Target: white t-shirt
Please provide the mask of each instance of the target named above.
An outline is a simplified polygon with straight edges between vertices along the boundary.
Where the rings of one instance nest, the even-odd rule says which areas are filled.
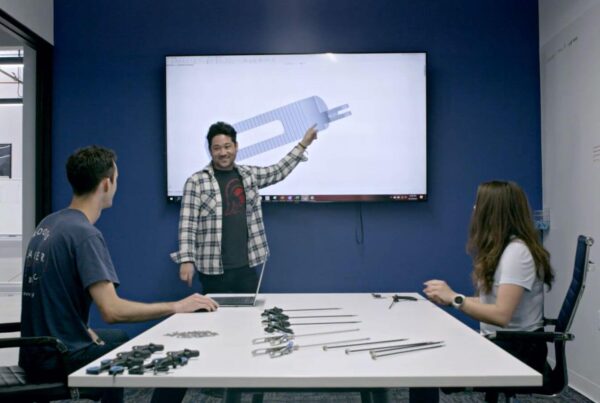
[[[524,288],[524,292],[518,305],[508,325],[504,328],[481,322],[480,327],[481,333],[486,334],[499,330],[514,330],[531,331],[542,327],[543,321],[544,291],[544,284],[542,279],[537,278],[536,273],[535,263],[531,254],[525,243],[519,239],[515,238],[505,248],[500,259],[495,273],[493,286],[490,293],[480,295],[480,302],[487,304],[495,304],[499,285],[504,284],[514,284]]]

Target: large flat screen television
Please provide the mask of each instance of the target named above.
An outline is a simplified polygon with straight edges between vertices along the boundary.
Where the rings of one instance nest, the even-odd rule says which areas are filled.
[[[427,200],[426,166],[426,53],[381,53],[347,54],[327,53],[322,54],[175,56],[166,56],[167,160],[167,195],[170,200],[180,200],[186,179],[211,161],[205,136],[209,127],[215,121],[224,121],[233,125],[238,133],[238,164],[266,166],[276,163],[300,141],[306,129],[317,122],[319,138],[308,148],[308,162],[302,162],[288,178],[260,191],[264,202],[398,201]]]

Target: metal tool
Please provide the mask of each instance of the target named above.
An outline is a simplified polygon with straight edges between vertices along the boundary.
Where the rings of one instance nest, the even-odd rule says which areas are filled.
[[[376,353],[389,351],[425,347],[434,345],[443,344],[443,341],[435,341],[431,342],[423,342],[404,344],[392,346],[379,347],[373,348],[348,349],[346,349],[344,353],[349,354],[358,352],[369,351],[370,353],[374,352]]]
[[[322,350],[326,351],[330,349],[349,347],[353,347],[363,345],[383,344],[388,343],[405,341],[409,339],[406,338],[402,338],[400,339],[384,340],[380,341],[376,341],[364,343],[360,343],[344,345],[339,345],[328,347],[330,346],[324,346]]]
[[[281,322],[271,322],[267,323],[267,325],[264,329],[266,332],[271,333],[275,331],[281,331],[287,333],[293,333],[290,328],[290,326],[315,325],[323,325],[346,324],[350,324],[361,323],[361,321],[349,321],[327,322],[317,322],[299,323],[295,323],[297,322],[292,323],[285,321]]]
[[[286,321],[289,319],[304,319],[325,318],[334,318],[353,317],[357,317],[358,315],[351,314],[343,315],[333,315],[311,316],[289,316],[282,314],[278,315],[274,314],[273,315],[269,315],[265,317],[262,321],[263,325],[270,321],[277,322]]]
[[[330,345],[335,345],[341,343],[346,343],[360,341],[369,340],[369,338],[359,338],[361,339],[356,339],[336,341],[326,342],[304,345],[300,345],[296,344],[292,341],[288,341],[285,345],[277,346],[266,348],[261,348],[253,350],[252,353],[253,356],[268,355],[272,358],[281,357],[281,356],[290,354],[292,352],[301,348],[320,347]]]
[[[373,360],[382,357],[396,355],[408,352],[430,349],[437,348],[445,346],[445,342],[432,342],[428,343],[420,343],[423,345],[410,347],[404,346],[399,349],[399,348],[376,351],[371,351],[370,354]]]
[[[176,367],[187,365],[190,358],[198,357],[201,353],[197,350],[185,349],[184,350],[167,352],[165,357],[152,359],[150,363],[137,365],[132,367],[129,367],[128,374],[133,375],[141,375],[150,370],[155,374],[162,372],[167,372],[172,368],[178,368]]]
[[[275,307],[269,309],[265,309],[261,315],[266,316],[270,314],[279,314],[285,312],[311,311],[335,310],[339,310],[343,309],[338,307],[326,308],[307,308],[287,309],[283,309],[275,306]]]
[[[163,350],[165,346],[151,343],[150,344],[137,346],[133,346],[131,351],[126,351],[117,353],[115,358],[109,359],[105,359],[100,362],[100,366],[91,366],[86,368],[86,373],[88,374],[97,375],[107,370],[112,375],[116,375],[122,373],[125,368],[131,368],[136,366],[143,365],[144,360],[150,357],[153,353]]]
[[[338,331],[321,332],[302,334],[297,335],[293,334],[282,334],[264,337],[252,339],[252,344],[257,344],[268,343],[272,345],[276,345],[288,342],[289,341],[301,337],[316,336],[321,335],[338,334],[359,331],[359,328],[353,328],[355,329],[337,330]]]
[[[390,310],[394,304],[400,301],[417,301],[417,298],[412,296],[404,296],[396,294],[392,296],[392,302],[389,307]]]
[[[293,334],[293,330],[288,327],[283,326],[276,324],[270,324],[264,328],[264,331],[268,333],[280,332],[282,333]]]

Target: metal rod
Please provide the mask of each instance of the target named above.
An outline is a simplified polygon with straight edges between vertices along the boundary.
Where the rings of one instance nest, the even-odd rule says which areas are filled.
[[[408,340],[407,338],[403,338],[401,339],[385,340],[381,341],[377,341],[366,343],[358,343],[354,344],[342,345],[330,347],[325,346],[322,348],[326,351],[329,349],[339,348],[348,347],[352,347],[362,345],[366,345],[379,344],[404,341]]]
[[[358,341],[368,340],[370,338],[362,338],[360,339],[354,339],[335,341],[315,343],[316,344],[301,345],[295,344],[291,341],[281,345],[265,348],[261,348],[253,350],[252,353],[253,356],[266,355],[278,356],[277,353],[284,350],[294,351],[303,348],[316,347],[320,347],[324,345],[343,343]]]
[[[290,323],[290,326],[305,325],[321,325],[340,324],[348,324],[361,323],[361,321],[341,321],[339,322],[319,322],[299,323]]]
[[[443,341],[437,341],[435,342],[427,342],[413,343],[393,346],[389,346],[376,348],[349,349],[346,349],[345,352],[347,354],[358,352],[367,351],[376,351],[374,352],[380,351],[395,350],[415,347],[426,346],[436,344],[443,343]]]
[[[334,307],[330,308],[312,308],[294,309],[287,309],[283,310],[284,312],[299,311],[311,311],[330,310],[341,310],[342,308],[337,307]]]
[[[274,340],[282,338],[293,339],[293,338],[302,337],[322,335],[335,334],[345,333],[359,331],[359,328],[354,328],[352,329],[346,329],[333,331],[309,333],[296,335],[292,334],[281,334],[277,335],[258,338],[253,339],[252,344],[270,343]]]
[[[430,349],[437,348],[445,346],[445,344],[441,343],[441,344],[425,346],[417,347],[411,349],[399,351],[391,352],[387,352],[382,354],[378,354],[374,352],[372,353],[371,354],[372,359],[375,360],[378,358],[388,356],[396,355],[408,352],[415,351]]]
[[[370,340],[370,339],[371,338],[368,337],[364,338],[345,340],[327,342],[324,342],[312,344],[305,345],[305,344],[295,346],[298,348],[317,347],[323,346],[324,347],[330,345],[337,345],[335,344],[354,342]]]
[[[439,341],[441,342],[430,342],[416,343],[401,345],[390,346],[378,347],[373,348],[369,350],[372,353],[382,352],[386,351],[399,350],[412,348],[424,346],[434,345],[439,344],[444,342]]]
[[[287,321],[289,319],[301,319],[324,318],[332,318],[353,317],[357,317],[358,315],[351,314],[343,315],[330,315],[318,316],[320,315],[314,316],[290,316],[284,315],[280,316],[280,315],[273,314],[267,316],[263,319],[261,323],[265,324],[270,323],[275,323]]]
[[[352,314],[348,314],[346,315],[333,315],[313,316],[290,316],[287,318],[292,319],[298,319],[303,318],[301,319],[310,318],[325,318],[344,317],[356,317],[359,315]]]

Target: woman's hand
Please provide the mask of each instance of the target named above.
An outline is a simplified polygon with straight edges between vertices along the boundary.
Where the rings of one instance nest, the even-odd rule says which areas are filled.
[[[449,287],[445,281],[433,279],[428,281],[424,283],[425,287],[423,291],[427,298],[436,303],[443,305],[450,305],[457,294]]]

